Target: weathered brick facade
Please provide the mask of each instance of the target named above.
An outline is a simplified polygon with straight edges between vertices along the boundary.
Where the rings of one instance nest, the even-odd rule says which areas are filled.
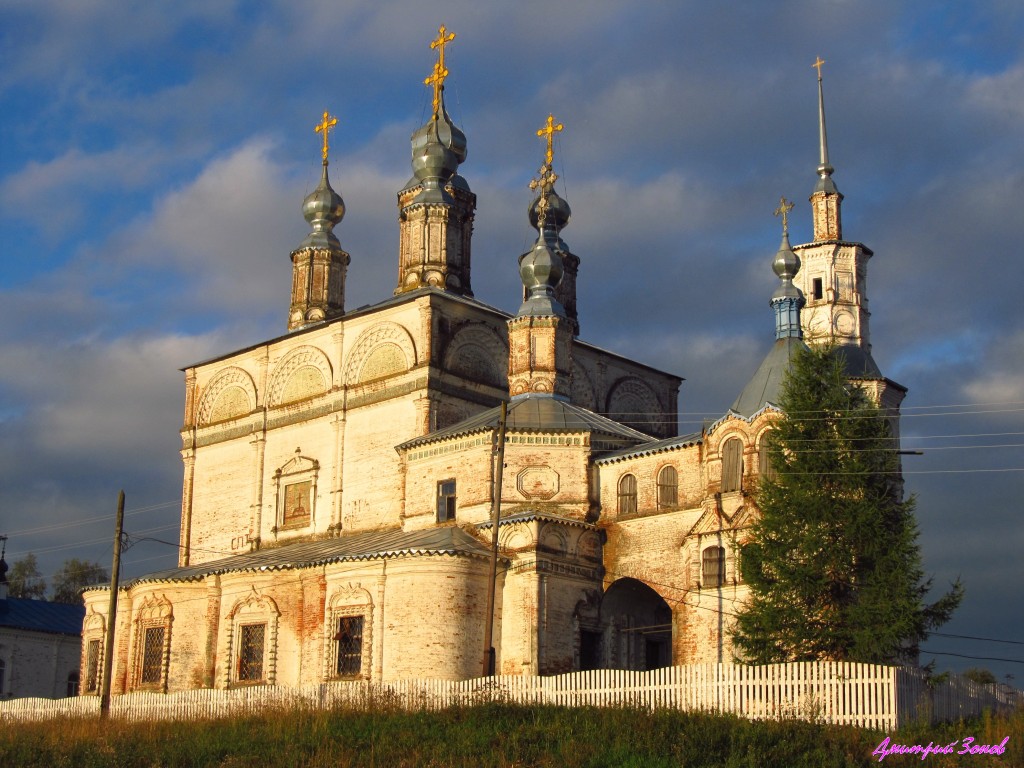
[[[370,307],[344,313],[343,283],[318,283],[310,260],[293,255],[294,285],[320,287],[292,291],[289,334],[185,369],[180,567],[130,582],[119,594],[113,679],[114,692],[239,686],[256,683],[300,684],[354,677],[382,681],[406,677],[465,679],[483,674],[492,510],[501,503],[494,631],[497,671],[507,674],[548,674],[599,667],[648,669],[665,665],[732,660],[728,625],[748,593],[739,576],[739,552],[755,510],[751,493],[765,465],[762,439],[779,413],[759,388],[754,411],[732,411],[699,434],[675,437],[679,378],[576,339],[575,284],[580,258],[568,253],[557,231],[520,259],[526,300],[515,318],[471,298],[469,252],[476,198],[454,170],[465,158],[465,137],[450,124],[442,105],[438,117],[413,136],[415,179],[399,193],[400,259],[396,296]],[[850,265],[807,322],[825,316],[868,361],[864,273],[868,251],[858,244],[834,243]],[[82,674],[96,691],[93,650],[105,631],[108,594],[99,588],[86,593]],[[325,241],[344,211],[325,174],[308,209],[319,207],[315,234]],[[855,377],[897,416],[902,387],[863,370]],[[822,272],[831,245],[814,243],[796,248]],[[502,401],[509,401],[502,466],[495,459]],[[330,239],[339,276],[349,255]],[[563,255],[571,267],[571,286],[558,284]],[[770,356],[758,371],[774,382]],[[561,200],[557,222],[564,225],[569,207]],[[859,313],[847,329],[847,304]]]

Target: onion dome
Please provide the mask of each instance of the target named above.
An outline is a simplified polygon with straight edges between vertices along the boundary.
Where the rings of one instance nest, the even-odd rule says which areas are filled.
[[[802,338],[802,331],[800,319],[800,311],[805,303],[804,295],[794,284],[793,280],[800,267],[800,259],[791,248],[788,232],[788,213],[794,206],[783,197],[775,213],[782,217],[783,231],[780,245],[772,263],[773,272],[780,278],[781,284],[773,294],[771,301],[776,317],[776,338]]]
[[[526,298],[518,313],[519,316],[529,315],[565,317],[564,309],[554,294],[554,289],[562,279],[563,269],[561,256],[556,250],[551,248],[541,233],[532,249],[520,259],[520,276],[526,292]]]
[[[445,188],[455,174],[459,164],[466,159],[466,135],[453,124],[444,107],[442,88],[441,103],[438,113],[412,135],[412,164],[415,182],[423,186],[422,191],[414,198],[413,203],[441,203],[452,204],[454,200]]]
[[[551,227],[558,233],[567,224],[571,215],[571,209],[567,201],[560,197],[552,188],[547,194],[547,205],[545,215],[545,228]],[[530,204],[528,213],[530,224],[534,229],[538,229],[539,211],[541,198],[539,194]]]
[[[299,247],[329,248],[340,248],[340,244],[332,230],[343,218],[346,210],[343,199],[330,185],[328,174],[328,162],[324,159],[322,176],[318,186],[305,198],[302,208],[304,218],[312,226],[312,230]]]
[[[783,198],[775,214],[783,218],[783,234],[779,248],[772,262],[772,269],[782,282],[773,294],[770,303],[775,315],[775,342],[757,370],[732,405],[730,410],[748,419],[767,405],[777,406],[781,397],[784,379],[796,352],[804,347],[800,318],[800,312],[805,303],[804,294],[794,285],[793,280],[800,267],[800,259],[793,251],[789,243],[787,215],[793,206]]]

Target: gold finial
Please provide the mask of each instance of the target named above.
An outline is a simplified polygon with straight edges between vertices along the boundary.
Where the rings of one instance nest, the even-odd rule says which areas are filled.
[[[322,158],[324,163],[327,164],[329,148],[328,135],[330,129],[337,125],[338,121],[336,117],[330,117],[328,111],[325,110],[322,117],[322,121],[313,128],[316,133],[322,133]]]
[[[825,61],[816,55],[816,61],[811,65],[818,70],[818,79],[821,80],[821,68]]]
[[[786,200],[786,199],[783,195],[780,199],[779,205],[774,212],[775,217],[782,216],[783,232],[784,234],[788,234],[788,213],[794,208],[794,204]]]
[[[438,60],[434,66],[431,76],[424,80],[424,84],[433,86],[433,119],[438,119],[439,113],[441,89],[445,79],[449,73],[445,66],[444,59],[445,46],[456,38],[455,32],[446,34],[447,30],[445,26],[441,25],[438,31],[438,37],[430,43],[431,50],[438,49]]]
[[[537,130],[536,135],[539,137],[546,135],[547,148],[546,149],[546,165],[551,166],[553,159],[553,133],[563,131],[564,127],[561,123],[555,125],[553,115],[549,113],[545,126]]]

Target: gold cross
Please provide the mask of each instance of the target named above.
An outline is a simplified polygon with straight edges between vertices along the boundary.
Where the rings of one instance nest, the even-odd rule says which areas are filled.
[[[811,65],[818,70],[818,79],[821,80],[821,68],[825,61],[819,57],[816,57],[816,61]]]
[[[788,213],[794,208],[794,204],[786,200],[784,196],[780,198],[779,206],[775,209],[774,214],[776,217],[781,216],[783,225],[783,232],[788,234]]]
[[[441,90],[445,79],[449,73],[447,69],[442,69],[439,63],[435,63],[433,70],[432,75],[424,80],[424,85],[433,85],[433,120],[437,120],[439,116],[440,96]]]
[[[549,113],[545,126],[540,129],[538,129],[536,133],[538,137],[546,135],[547,148],[546,151],[546,165],[550,166],[553,160],[553,133],[563,131],[564,127],[561,123],[555,125],[553,115]]]
[[[438,49],[438,60],[434,66],[431,76],[424,80],[424,85],[433,85],[433,119],[438,119],[440,103],[440,94],[445,79],[449,73],[445,66],[444,59],[445,46],[456,38],[455,33],[446,34],[447,30],[445,26],[441,25],[438,31],[438,37],[430,43],[430,49]]]
[[[447,30],[445,26],[441,25],[438,30],[439,34],[437,39],[431,42],[430,46],[432,50],[439,49],[439,58],[438,62],[441,69],[444,69],[444,53],[445,45],[455,39],[455,33],[445,34]]]
[[[328,139],[328,134],[330,129],[337,125],[338,121],[336,117],[330,117],[328,111],[324,110],[322,121],[314,127],[314,132],[323,134],[322,141],[322,158],[326,164],[328,157],[329,146]]]

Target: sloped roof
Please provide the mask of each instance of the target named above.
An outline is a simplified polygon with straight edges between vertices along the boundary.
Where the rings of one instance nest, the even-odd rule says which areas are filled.
[[[271,571],[295,569],[346,561],[371,560],[410,556],[436,555],[489,556],[489,549],[461,528],[448,526],[409,532],[395,530],[348,534],[337,538],[303,541],[190,566],[169,569],[148,574],[127,582],[124,589],[140,583],[167,581],[196,581],[211,575],[249,571]]]
[[[845,371],[847,376],[852,379],[881,379],[882,375],[870,352],[858,346],[850,344],[844,344],[836,347],[832,354],[845,357]]]
[[[767,404],[778,405],[782,390],[782,384],[793,357],[798,350],[805,348],[804,341],[791,337],[786,337],[776,340],[770,351],[731,407],[730,411],[748,419]]]
[[[660,453],[677,448],[695,445],[703,441],[702,434],[697,432],[643,443],[632,447],[611,452],[596,460],[596,463],[610,463],[630,458],[635,458]]]
[[[80,636],[85,612],[84,605],[67,604],[20,598],[9,598],[0,601],[0,627],[49,633]]]
[[[586,432],[597,433],[636,443],[650,441],[650,436],[600,415],[550,395],[527,395],[510,400],[507,408],[506,430],[518,432]],[[499,406],[480,413],[449,427],[413,439],[397,446],[397,450],[406,450],[428,443],[481,431],[498,429],[501,410]]]

